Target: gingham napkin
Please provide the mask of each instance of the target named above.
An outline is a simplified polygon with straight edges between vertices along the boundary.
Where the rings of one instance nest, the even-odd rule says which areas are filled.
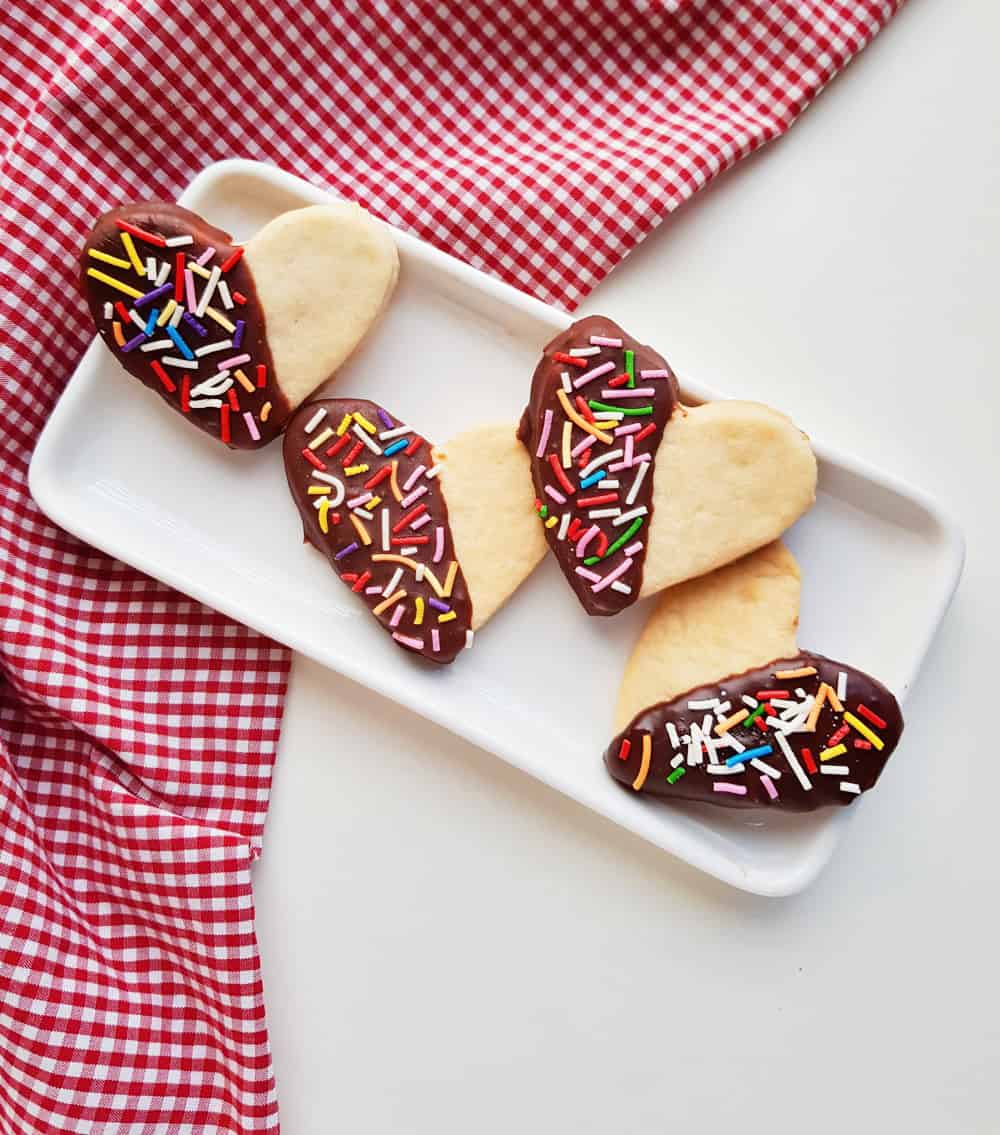
[[[276,1131],[278,1123],[255,937],[249,866],[259,849],[289,661],[287,651],[87,547],[49,523],[28,497],[27,467],[35,439],[92,333],[74,285],[75,251],[94,216],[114,203],[175,195],[208,162],[235,155],[269,160],[323,185],[518,287],[570,308],[672,209],[725,168],[786,129],[826,82],[888,21],[903,0],[592,2],[331,3],[168,0],[13,0],[0,16],[0,116],[5,134],[0,465],[0,1128],[7,1135],[54,1131],[126,1135]]]

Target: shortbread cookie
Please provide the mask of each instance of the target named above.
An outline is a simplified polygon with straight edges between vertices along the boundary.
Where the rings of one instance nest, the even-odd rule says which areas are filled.
[[[761,404],[732,401],[685,408],[678,400],[676,379],[665,360],[605,317],[593,316],[578,321],[548,344],[533,377],[531,397],[518,432],[530,455],[536,504],[551,549],[586,611],[598,615],[614,614],[638,599],[716,568],[774,540],[811,506],[815,498],[816,463],[807,437],[782,414]]]
[[[283,431],[291,412],[322,382],[330,378],[369,330],[393,290],[398,270],[398,256],[389,231],[354,203],[339,203],[296,210],[276,217],[245,245],[232,243],[229,234],[173,203],[152,202],[118,207],[99,218],[81,254],[81,285],[99,333],[124,368],[200,428],[234,448],[261,448]]]
[[[635,791],[665,799],[699,801],[731,807],[809,811],[826,806],[848,804],[874,785],[900,738],[904,722],[896,699],[883,684],[854,668],[796,647],[800,576],[792,555],[778,542],[706,576],[666,591],[642,634],[627,667],[616,716],[620,732],[605,752],[604,761],[613,778]]]
[[[544,556],[545,546],[529,504],[517,490],[527,476],[527,460],[510,425],[478,428],[460,436],[439,450],[380,406],[360,399],[318,399],[301,408],[288,425],[284,442],[284,461],[289,488],[301,515],[306,540],[323,553],[339,576],[366,604],[399,646],[437,663],[451,662]]]

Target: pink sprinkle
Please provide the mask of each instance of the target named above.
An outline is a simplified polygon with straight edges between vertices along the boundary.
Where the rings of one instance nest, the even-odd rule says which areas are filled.
[[[397,626],[402,616],[404,608],[404,604],[398,603],[397,602],[396,607],[389,624],[393,628]]]
[[[609,587],[613,582],[630,569],[634,561],[630,558],[626,558],[620,565],[606,575],[598,582],[592,586],[592,592],[597,593]]]
[[[426,470],[426,465],[419,465],[410,475],[403,485],[404,491],[408,491],[414,483]]]
[[[421,496],[428,492],[428,488],[426,484],[414,490],[402,499],[400,503],[402,508],[406,508]]]
[[[641,463],[650,461],[652,456],[648,453],[642,453],[635,457],[632,462],[624,461],[612,464],[607,467],[609,472],[619,472],[627,468],[634,468],[634,466]]]
[[[598,525],[594,524],[587,531],[582,534],[577,543],[576,548],[576,554],[577,558],[582,558],[587,545],[598,533],[599,529]]]
[[[623,341],[620,339],[597,336],[590,336],[590,345],[594,345],[619,348],[623,346]]]
[[[747,795],[747,790],[746,786],[719,782],[717,780],[713,785],[714,792],[720,792],[738,795]]]
[[[623,461],[627,466],[631,466],[634,462],[634,440],[632,435],[628,435],[625,439],[625,443]]]
[[[251,357],[248,353],[242,355],[234,356],[222,361],[217,364],[217,369],[221,371],[224,370],[229,370],[251,361]]]
[[[623,425],[618,427],[614,430],[614,437],[622,436],[637,432],[638,432],[643,428],[641,424],[636,423],[636,424]]]
[[[373,495],[371,491],[366,491],[366,492],[348,501],[347,502],[347,508],[352,509],[362,504],[371,499]]]
[[[550,434],[553,416],[551,409],[546,409],[545,412],[543,425],[536,453],[536,457],[540,458],[543,456]]]
[[[626,556],[633,556],[643,549],[643,545],[642,541],[635,541],[623,550]]]
[[[440,652],[440,636],[438,628],[432,628],[431,632],[432,648],[434,652]]]
[[[760,780],[771,800],[778,799],[778,793],[770,777],[762,774]]]
[[[577,389],[599,377],[614,370],[615,366],[614,361],[610,361],[581,374],[573,383],[574,389]]]
[[[586,434],[583,438],[571,451],[571,456],[575,458],[595,443],[596,439],[591,434]]]
[[[602,398],[606,400],[638,398],[655,396],[655,388],[627,388],[623,387],[618,389],[602,389],[601,394]]]
[[[660,378],[670,378],[670,372],[665,370],[652,370],[642,370],[639,372],[641,377],[645,379]]]
[[[435,549],[432,560],[433,563],[439,563],[444,553],[444,529],[441,525],[436,528]]]
[[[382,594],[382,587],[377,585],[378,586],[370,586],[365,589],[365,594]]]
[[[209,247],[197,258],[196,262],[202,266],[206,265],[212,258],[215,254],[216,250],[214,247]]]
[[[601,577],[589,569],[581,566],[576,567],[576,573],[591,582],[598,581]]]
[[[243,413],[243,417],[252,440],[256,441],[260,440],[260,433],[253,415],[251,412],[248,411]]]
[[[558,503],[565,503],[566,499],[564,495],[550,485],[545,485],[545,492]]]
[[[403,645],[419,650],[423,650],[424,640],[410,636],[406,636],[394,631],[392,635],[392,638]],[[432,637],[436,636],[437,632],[432,630]],[[437,650],[438,646],[435,641],[434,649]]]
[[[432,520],[429,513],[423,515],[416,520],[410,523],[410,529],[413,531],[417,531]]]
[[[197,306],[197,299],[193,275],[190,269],[185,269],[185,275],[186,293],[189,311],[193,314]]]

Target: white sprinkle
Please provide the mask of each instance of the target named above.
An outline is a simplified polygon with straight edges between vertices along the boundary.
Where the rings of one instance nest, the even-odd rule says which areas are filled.
[[[562,540],[566,538],[566,534],[571,521],[571,517],[570,513],[564,513],[561,519],[557,535],[558,539]]]
[[[198,364],[196,360],[186,360],[180,357],[168,356],[161,356],[160,361],[162,365],[185,369],[198,369]]]
[[[820,765],[820,773],[828,775],[845,775],[849,774],[850,770],[848,766],[840,765],[833,765],[822,763]]]
[[[221,277],[221,272],[220,267],[216,264],[211,271],[210,276],[200,297],[198,305],[194,314],[199,318],[203,317],[206,309]]]
[[[151,352],[157,350],[161,350],[173,347],[174,345],[172,340],[168,338],[159,340],[151,341],[141,345],[140,350],[144,352]]]
[[[403,436],[412,432],[410,427],[405,424],[400,426],[385,430],[379,433],[379,439],[383,441],[390,440]]]
[[[152,256],[148,256],[146,260],[146,277],[151,281],[155,281],[156,279],[158,269],[156,259]]]
[[[574,348],[568,351],[568,355],[575,357],[589,357],[597,355],[601,353],[601,348],[598,346],[583,348]]]
[[[648,510],[645,506],[641,506],[621,514],[613,522],[613,526],[620,526],[625,524],[636,518],[646,515]]]
[[[374,514],[360,506],[352,510],[354,514],[366,520],[370,520],[374,519]]]
[[[748,746],[743,743],[734,735],[732,731],[729,731],[720,739],[719,744],[725,743],[728,747],[733,749],[738,752],[744,752]]]
[[[364,444],[368,448],[377,455],[381,456],[382,451],[372,440],[370,436],[359,424],[355,423],[352,431]]]
[[[158,287],[164,285],[169,277],[172,265],[168,262],[164,261],[160,269],[159,273],[155,282]]]
[[[550,433],[553,419],[553,414],[551,409],[545,409],[543,424],[536,451],[536,457],[541,458],[544,454]]]
[[[580,473],[581,481],[590,476],[596,469],[622,455],[623,449],[617,449],[593,459]]]
[[[304,429],[307,434],[311,434],[316,427],[327,415],[327,411],[325,407],[319,407],[306,423]],[[201,348],[198,353],[207,353],[207,348]]]
[[[403,571],[402,567],[398,567],[382,591],[382,594],[387,597],[394,593],[403,575]]]
[[[226,393],[234,384],[234,380],[227,371],[218,373],[200,383],[190,391],[193,396],[205,395],[214,397]]]
[[[784,735],[779,732],[776,736],[778,744],[782,751],[788,763],[803,789],[811,791],[812,785],[801,766]]]
[[[215,398],[207,398],[205,399],[193,400],[189,402],[190,407],[195,409],[202,408],[213,407],[217,408],[222,406],[222,400]]]
[[[693,701],[688,701],[687,705],[688,709],[698,711],[713,710],[718,704],[718,699],[714,698],[712,699]]]
[[[108,320],[112,319],[114,312],[113,304],[109,301],[104,302],[104,318]]]
[[[598,519],[610,517],[618,517],[621,511],[620,508],[608,508],[604,509],[588,510],[588,518]]]
[[[187,234],[183,234],[166,239],[165,243],[168,248],[181,247],[189,245],[193,243],[193,237]]]
[[[800,703],[785,699],[771,698],[773,699],[769,699],[771,705],[780,709],[785,709],[792,708],[796,709],[800,708]]]
[[[618,489],[620,486],[620,482],[616,479],[606,479],[597,483],[596,487],[603,490]]]
[[[671,759],[670,763],[672,768],[676,768],[683,764],[684,759],[684,755],[682,753],[678,753]]]
[[[841,791],[853,794],[860,794],[861,790],[859,784],[852,782],[844,781],[839,785]]]
[[[146,325],[147,320],[142,318],[136,310],[129,310],[129,317],[134,324],[141,329],[144,330]]]
[[[168,327],[176,328],[179,324],[184,314],[185,310],[184,305],[177,305],[168,322]]]
[[[331,507],[338,507],[344,499],[345,495],[345,489],[342,481],[333,475],[316,470],[312,471],[312,477],[320,481],[333,486],[334,493],[327,498],[330,502]]]
[[[415,582],[419,583],[423,581],[426,568],[426,565],[422,563],[418,563],[415,572]]]
[[[711,764],[706,767],[707,772],[714,775],[735,775],[744,772],[746,767],[742,764],[731,766],[722,763],[720,764]]]
[[[715,712],[720,721],[724,717],[731,708],[731,703],[727,701],[716,703]]]
[[[675,725],[671,720],[666,723],[666,731],[671,745],[676,751],[680,746],[680,740],[677,733]]]
[[[633,504],[639,492],[641,486],[647,474],[649,463],[641,463],[633,484],[626,497],[626,504],[631,505]]]
[[[226,350],[232,347],[232,342],[229,338],[219,342],[200,347],[195,349],[194,354],[198,357],[202,357],[208,354],[222,350]]]
[[[384,508],[381,513],[381,527],[382,549],[384,553],[390,551],[390,539],[389,510]]]
[[[560,376],[563,389],[566,393],[572,393],[572,387],[570,377],[568,372],[563,371]]]
[[[425,478],[429,479],[437,477],[443,467],[443,463],[434,465],[425,473]]]
[[[759,759],[751,759],[750,764],[757,770],[766,774],[774,779],[779,779],[781,774],[776,768]]]
[[[841,670],[838,674],[837,685],[836,689],[838,700],[845,703],[847,696],[847,673]]]
[[[627,595],[632,593],[632,588],[618,580],[616,580],[611,584],[611,589]]]
[[[615,411],[597,411],[595,414],[595,422],[599,427],[610,424],[616,424],[622,421],[625,416],[623,413]]]
[[[416,554],[417,550],[417,546],[405,546],[399,550],[399,554],[406,556],[410,556]]]
[[[471,648],[474,642],[474,631],[470,628],[466,630],[465,643],[465,648],[467,649]]]
[[[228,286],[224,279],[219,281],[218,288],[218,292],[222,299],[223,307],[227,310],[231,310],[234,306]]]
[[[751,709],[755,709],[758,704],[757,700],[747,695],[742,695],[741,698],[742,702]]]

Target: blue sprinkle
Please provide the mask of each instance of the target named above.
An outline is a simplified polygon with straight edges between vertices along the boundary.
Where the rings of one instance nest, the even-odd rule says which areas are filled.
[[[157,319],[160,313],[159,309],[154,308],[150,315],[144,330],[144,334],[148,337],[151,337],[154,331]]]
[[[586,489],[604,479],[607,471],[602,469],[581,480],[580,485],[580,489]]]
[[[774,751],[770,745],[764,745],[749,749],[741,753],[737,753],[726,759],[726,765],[730,767],[747,762],[755,758],[770,754]]]
[[[410,439],[403,438],[393,442],[393,443],[382,451],[382,456],[385,457],[391,456],[403,449],[407,448],[410,443]]]
[[[168,324],[165,329],[170,337],[186,359],[191,360],[196,359],[194,354],[176,330]]]

